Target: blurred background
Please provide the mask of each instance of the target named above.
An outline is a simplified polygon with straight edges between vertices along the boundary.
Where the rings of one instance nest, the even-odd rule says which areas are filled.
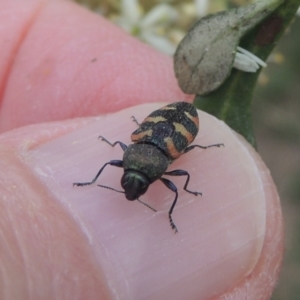
[[[300,16],[299,12],[267,61],[268,67],[261,73],[253,101],[253,122],[259,152],[270,170],[279,192],[283,209],[285,224],[285,254],[280,279],[272,300],[300,300],[300,294],[300,144]],[[194,22],[207,14],[247,4],[254,1],[240,0],[140,0],[73,0],[100,14],[122,27],[131,34],[154,47],[160,51],[172,56],[179,42]]]

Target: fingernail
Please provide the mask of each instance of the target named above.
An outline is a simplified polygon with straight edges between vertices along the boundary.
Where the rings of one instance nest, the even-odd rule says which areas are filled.
[[[28,152],[28,160],[37,175],[62,204],[68,207],[87,237],[87,241],[93,247],[100,266],[108,278],[108,284],[115,295],[122,299],[209,299],[220,294],[251,273],[259,258],[264,240],[266,217],[264,190],[259,172],[252,155],[226,125],[204,113],[199,113],[201,127],[195,144],[206,145],[224,142],[225,147],[202,150],[196,149],[180,157],[168,170],[183,169],[188,171],[190,175],[189,190],[203,192],[203,197],[197,197],[182,190],[186,177],[168,177],[179,189],[179,199],[172,216],[179,231],[176,235],[168,222],[168,213],[175,195],[160,182],[155,182],[141,199],[159,212],[156,213],[136,201],[127,201],[123,194],[98,187],[97,184],[105,185],[121,191],[120,180],[123,172],[121,168],[107,166],[95,184],[82,187],[73,187],[73,183],[91,181],[103,165],[108,161],[118,159],[122,160],[123,152],[119,145],[112,147],[97,138],[100,134],[112,142],[119,140],[126,144],[130,144],[130,135],[137,125],[129,119],[133,115],[140,121],[159,106],[153,104],[129,109],[102,118],[86,126],[38,146]]]

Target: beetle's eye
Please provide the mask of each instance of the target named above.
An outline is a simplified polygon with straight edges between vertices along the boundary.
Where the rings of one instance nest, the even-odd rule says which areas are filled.
[[[142,195],[147,191],[149,184],[145,184],[144,182],[140,182],[141,184],[139,191],[140,189],[140,195]]]

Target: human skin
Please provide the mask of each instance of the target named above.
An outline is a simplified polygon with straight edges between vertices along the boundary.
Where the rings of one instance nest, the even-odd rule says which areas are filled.
[[[225,147],[204,150],[196,149],[178,159],[169,169],[185,169],[191,174],[189,189],[204,192],[200,198],[181,191],[185,178],[170,178],[179,188],[179,198],[173,217],[179,231],[176,235],[168,223],[167,213],[175,195],[159,182],[153,184],[141,199],[157,209],[157,214],[136,202],[127,201],[124,195],[97,187],[101,183],[121,190],[119,183],[122,173],[119,168],[107,167],[95,185],[85,187],[73,187],[71,183],[91,180],[104,163],[113,159],[122,159],[122,150],[117,147],[113,148],[97,139],[100,134],[113,142],[118,140],[130,144],[130,134],[137,126],[129,119],[133,115],[141,122],[151,111],[171,102],[191,99],[180,91],[175,80],[170,59],[131,37],[104,19],[70,2],[27,0],[25,6],[23,1],[8,1],[0,0],[2,25],[0,29],[2,45],[0,61],[1,94],[0,127],[0,233],[1,299],[254,299],[269,299],[277,280],[283,253],[283,235],[281,209],[277,192],[269,172],[259,156],[244,139],[230,130],[225,124],[200,111],[200,130],[194,144],[224,143]]]

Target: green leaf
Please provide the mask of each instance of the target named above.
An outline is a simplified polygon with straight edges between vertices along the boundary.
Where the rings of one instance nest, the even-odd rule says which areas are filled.
[[[210,92],[218,88],[230,74],[235,57],[236,49],[242,36],[273,11],[277,7],[281,4],[283,0],[269,0],[267,1],[258,1],[253,4],[204,17],[195,24],[180,43],[174,56],[174,70],[180,86],[185,93],[202,95]]]
[[[204,96],[196,96],[195,101],[196,107],[216,116],[220,119],[225,121],[231,128],[242,135],[255,147],[255,140],[252,125],[252,97],[259,73],[247,73],[236,70],[232,70],[231,74],[221,86],[213,92]],[[256,26],[242,38],[240,45],[242,47],[264,60],[266,60],[287,27],[295,15],[300,5],[300,0],[286,0],[283,4],[276,9],[270,16]]]

